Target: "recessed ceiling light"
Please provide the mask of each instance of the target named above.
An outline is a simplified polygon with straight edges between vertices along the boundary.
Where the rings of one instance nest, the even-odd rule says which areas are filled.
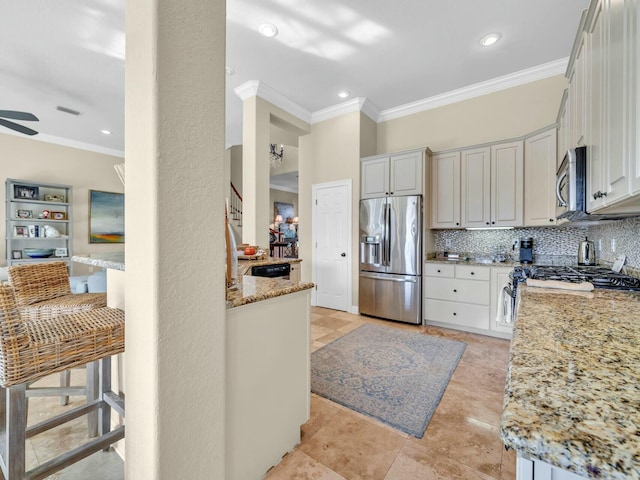
[[[277,27],[272,24],[261,24],[258,30],[260,34],[268,38],[274,37],[278,34],[278,30]]]
[[[108,130],[104,129],[100,130],[101,133],[105,135],[111,135],[112,132]]]
[[[350,96],[350,92],[346,90],[340,90],[337,95],[341,98],[347,98]]]
[[[490,46],[494,44],[500,40],[501,36],[499,33],[493,33],[485,36],[480,39],[479,44],[482,46]]]
[[[231,76],[235,74],[235,70],[231,67],[227,66],[225,68],[226,75]]]

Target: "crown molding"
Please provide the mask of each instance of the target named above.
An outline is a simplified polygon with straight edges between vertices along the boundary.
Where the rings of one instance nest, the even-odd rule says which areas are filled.
[[[263,82],[256,80],[251,80],[235,88],[234,91],[239,98],[243,101],[253,96],[257,96],[269,102],[305,122],[310,123],[312,114],[307,110]]]
[[[26,136],[20,133],[8,130],[1,133],[4,134],[15,136],[26,139],[39,141],[78,149],[117,157],[124,158],[125,152],[121,150],[113,149],[97,145],[82,142],[42,133],[32,136]]]
[[[477,97],[557,75],[564,75],[568,66],[569,56],[561,59],[458,89],[403,105],[380,111],[374,104],[365,97],[359,97],[314,112],[310,112],[263,82],[255,80],[248,81],[234,89],[237,96],[243,101],[254,96],[260,97],[302,120],[313,124],[353,112],[360,111],[377,123],[383,122]]]
[[[402,117],[484,95],[557,75],[564,75],[570,58],[566,57],[561,59],[516,72],[438,95],[430,97],[414,102],[381,111],[378,119],[378,123]]]
[[[377,121],[379,113],[378,109],[365,97],[358,97],[327,108],[313,112],[311,118],[311,124],[331,119],[345,114],[362,111],[374,121]]]
[[[292,193],[299,194],[298,189],[291,188],[279,185],[271,184],[269,185],[270,189],[271,189]]]

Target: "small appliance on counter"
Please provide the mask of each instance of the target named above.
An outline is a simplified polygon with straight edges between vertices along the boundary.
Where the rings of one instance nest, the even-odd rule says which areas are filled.
[[[588,241],[588,237],[585,237],[585,240],[580,242],[578,254],[578,265],[585,266],[591,266],[596,265],[596,261],[595,254],[594,244],[592,241]]]
[[[520,248],[519,259],[520,263],[531,264],[533,259],[533,238],[529,238],[520,240]]]

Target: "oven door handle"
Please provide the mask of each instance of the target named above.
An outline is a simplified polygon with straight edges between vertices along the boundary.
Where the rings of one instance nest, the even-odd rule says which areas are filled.
[[[567,176],[567,171],[566,171],[561,174],[561,176],[557,179],[556,186],[556,195],[558,202],[558,206],[561,207],[567,207],[568,205],[566,201],[562,198],[561,189],[561,185]]]

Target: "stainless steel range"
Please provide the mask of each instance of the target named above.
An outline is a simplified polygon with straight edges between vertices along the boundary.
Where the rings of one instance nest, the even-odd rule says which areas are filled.
[[[640,291],[640,279],[620,273],[615,272],[609,268],[586,266],[532,266],[527,273],[528,278],[543,280],[556,280],[576,283],[585,282],[589,282],[593,284],[595,288],[623,290]]]
[[[510,282],[504,287],[499,300],[500,304],[499,309],[502,313],[502,322],[510,323],[514,321],[516,314],[516,300],[518,284],[525,282],[529,278],[540,280],[553,280],[577,283],[588,281],[596,288],[635,291],[640,291],[640,279],[624,274],[615,272],[609,268],[590,266],[563,266],[535,265],[526,267],[518,266],[514,267],[513,271],[509,274]]]

